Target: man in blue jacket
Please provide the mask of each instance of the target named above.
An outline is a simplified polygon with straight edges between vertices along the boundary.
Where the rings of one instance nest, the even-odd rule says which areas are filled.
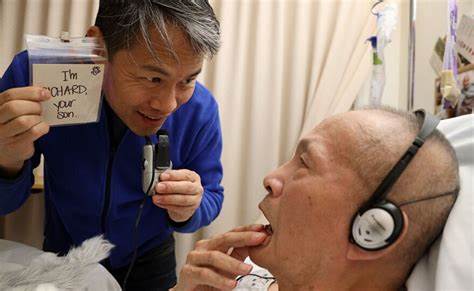
[[[95,26],[90,27],[87,34],[105,40],[108,56],[103,87],[104,100],[99,123],[51,128],[41,119],[41,102],[52,97],[46,89],[29,86],[29,65],[26,51],[17,55],[0,82],[0,216],[15,211],[28,197],[34,178],[31,170],[39,165],[41,153],[44,157],[45,195],[46,217],[44,247],[46,251],[61,253],[89,238],[102,233],[116,246],[111,256],[104,264],[120,283],[127,280],[126,289],[145,290],[167,289],[176,283],[173,231],[192,232],[210,223],[219,213],[223,201],[221,154],[222,146],[218,106],[210,92],[196,81],[205,57],[213,56],[219,48],[219,24],[207,0],[181,1],[111,1],[101,1]],[[160,128],[168,131],[170,143],[170,156],[175,169],[164,172],[155,188],[156,195],[146,200],[139,225],[134,229],[139,206],[145,195],[142,189],[142,152],[146,136],[153,136]],[[131,265],[134,249],[138,247],[138,257],[135,264]],[[134,230],[137,234],[136,245],[133,238]]]

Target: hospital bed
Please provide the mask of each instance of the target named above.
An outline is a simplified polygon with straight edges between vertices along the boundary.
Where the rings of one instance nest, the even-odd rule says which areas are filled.
[[[449,217],[442,235],[434,244],[428,253],[418,262],[408,280],[406,285],[409,291],[461,291],[474,290],[474,206],[473,201],[474,190],[473,186],[474,170],[474,115],[470,114],[451,119],[443,120],[437,128],[444,133],[455,149],[460,165],[461,191]]]

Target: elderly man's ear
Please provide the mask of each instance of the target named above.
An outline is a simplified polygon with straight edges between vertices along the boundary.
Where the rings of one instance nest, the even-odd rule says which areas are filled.
[[[371,260],[375,260],[386,256],[396,249],[398,245],[402,242],[405,237],[407,233],[409,221],[408,222],[408,217],[405,212],[401,209],[404,219],[404,226],[402,231],[400,235],[395,242],[394,242],[389,246],[383,249],[375,251],[371,251],[365,250],[353,243],[349,243],[347,252],[346,256],[348,260],[356,261]]]

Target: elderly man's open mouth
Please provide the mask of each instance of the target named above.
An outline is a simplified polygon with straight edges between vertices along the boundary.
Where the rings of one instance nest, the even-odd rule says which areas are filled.
[[[262,244],[264,246],[268,245],[274,233],[273,227],[272,226],[270,220],[266,214],[262,206],[262,203],[260,203],[259,208],[264,216],[269,223],[265,225],[264,226],[264,230],[265,232],[268,236]]]

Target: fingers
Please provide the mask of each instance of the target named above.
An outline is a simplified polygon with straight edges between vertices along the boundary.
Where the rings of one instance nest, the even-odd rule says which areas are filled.
[[[259,245],[264,242],[268,235],[262,232],[247,231],[245,232],[229,232],[215,236],[210,239],[198,241],[195,246],[195,250],[218,250],[222,252],[227,252],[228,249],[232,247],[236,248],[245,247],[255,246]]]
[[[170,218],[174,221],[179,222],[188,220],[199,206],[205,189],[202,187],[200,177],[196,172],[184,169],[180,170],[170,170],[166,171],[160,175],[160,182],[155,187],[156,194],[152,198],[154,204],[167,210]]]
[[[42,122],[42,117],[37,115],[24,115],[19,117],[18,117],[4,125],[0,126],[0,137],[3,139],[15,136],[26,132]]]
[[[26,132],[16,136],[9,138],[4,139],[0,139],[0,158],[2,161],[2,165],[6,167],[9,164],[17,164],[21,161],[24,161],[32,157],[34,153],[34,146],[33,142],[45,134],[49,131],[49,125],[43,122],[41,122]]]
[[[41,115],[42,111],[41,103],[25,100],[17,100],[15,101],[9,101],[0,106],[0,123],[5,123],[19,116],[26,115]]]
[[[0,159],[3,166],[8,165],[19,165],[34,154],[34,147],[33,142],[48,132],[49,132],[49,126],[43,120],[41,116],[42,110],[40,102],[45,101],[51,97],[50,93],[45,89],[33,86],[29,87],[13,88],[0,93]]]
[[[185,169],[181,169],[179,170],[168,170],[161,174],[160,176],[160,180],[163,181],[182,181],[199,182],[200,185],[200,179],[199,175],[195,172],[190,170]]]
[[[225,254],[218,251],[191,251],[187,257],[187,264],[183,267],[181,276],[192,280],[193,284],[211,286],[220,289],[230,289],[234,288],[236,284],[235,277],[248,274],[251,270],[252,266],[241,262]]]
[[[163,194],[170,193],[168,194],[176,193],[192,195],[197,195],[203,193],[203,188],[201,184],[196,182],[186,181],[169,181],[165,182],[159,182],[155,187],[156,194],[157,193]]]
[[[240,226],[235,228],[230,231],[233,232],[238,232],[253,231],[258,232],[264,230],[264,225],[260,224],[254,224],[252,225]]]
[[[9,145],[14,144],[31,143],[35,141],[41,137],[49,132],[50,128],[50,126],[45,122],[40,122],[25,132],[15,136],[9,139]]]
[[[0,106],[10,101],[15,100],[25,100],[34,101],[38,102],[45,101],[51,97],[49,91],[40,87],[35,87],[32,86],[28,87],[13,88],[0,93]]]
[[[186,207],[177,206],[169,205],[156,204],[156,206],[168,210],[168,212],[171,212],[175,214],[181,214],[181,216],[192,216],[196,208],[197,207],[192,206]]]
[[[240,275],[246,275],[250,273],[252,266],[244,263],[240,260],[233,257],[225,253],[230,247],[240,248],[244,248],[261,244],[267,236],[267,234],[259,231],[263,230],[263,225],[247,225],[249,226],[238,227],[230,232],[212,237],[211,239],[203,240],[196,243],[195,250],[188,254],[186,264],[182,269],[180,276],[180,283],[177,285],[184,286],[190,290],[197,286],[208,286],[223,290],[234,289],[237,283],[235,278]]]
[[[194,286],[201,285],[210,286],[216,288],[220,290],[230,290],[236,287],[236,281],[232,279],[228,278],[223,275],[219,274],[213,270],[206,268],[186,264],[182,269],[180,276],[192,282]]]
[[[217,251],[198,251],[194,250],[189,253],[187,257],[187,263],[194,265],[205,266],[221,271],[227,274],[232,278],[234,278],[240,275],[244,275],[248,274],[252,270],[252,266],[244,263],[221,252]]]
[[[186,207],[195,206],[200,203],[200,197],[191,195],[173,194],[167,195],[163,195],[157,194],[159,195],[154,195],[152,198],[153,202],[158,206],[171,206]]]
[[[190,210],[182,210],[184,209],[173,210],[167,209],[168,215],[170,219],[176,222],[183,222],[187,221],[191,218],[195,211],[194,207]]]

